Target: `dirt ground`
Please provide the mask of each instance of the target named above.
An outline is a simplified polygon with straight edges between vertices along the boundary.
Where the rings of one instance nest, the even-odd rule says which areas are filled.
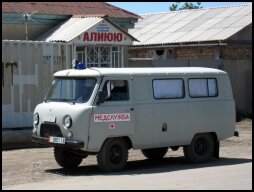
[[[81,165],[77,169],[70,171],[65,171],[55,162],[53,154],[53,148],[31,148],[27,149],[11,150],[2,151],[2,188],[5,189],[11,186],[21,184],[39,182],[37,181],[64,179],[68,177],[83,176],[106,175],[111,173],[102,173],[97,165],[96,156],[90,156],[82,161]],[[252,162],[252,120],[246,119],[236,124],[236,128],[239,132],[240,137],[232,137],[221,142],[220,153],[220,160],[214,160],[213,165],[209,165],[214,168],[218,166],[248,163]],[[181,169],[180,167],[188,164],[183,157],[183,151],[181,147],[178,151],[173,151],[169,149],[165,157],[159,161],[150,161],[145,158],[139,150],[130,150],[128,162],[126,170],[122,170],[126,174],[138,174],[147,172],[152,173],[159,169],[161,170],[166,169],[162,172],[166,172],[168,168],[173,169]]]

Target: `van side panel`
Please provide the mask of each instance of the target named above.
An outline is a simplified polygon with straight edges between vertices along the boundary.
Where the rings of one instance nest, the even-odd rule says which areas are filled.
[[[235,128],[235,107],[231,88],[229,79],[227,75],[219,75],[217,76],[213,76],[217,79],[218,89],[218,97],[194,98],[188,98],[187,109],[188,113],[187,117],[189,122],[189,125],[186,131],[182,136],[186,143],[184,144],[190,144],[191,141],[195,134],[199,133],[210,132],[215,132],[219,140],[225,139],[229,137],[233,136]]]
[[[134,149],[141,149],[162,147],[171,146],[178,146],[189,145],[196,134],[200,133],[215,132],[219,140],[225,139],[234,135],[235,125],[235,106],[229,78],[226,74],[201,74],[181,75],[140,75],[125,77],[130,82],[130,101],[119,103],[112,103],[106,102],[94,107],[90,123],[89,140],[88,150],[93,151],[98,151],[105,139],[111,137],[128,136],[131,140]],[[184,83],[185,97],[176,99],[155,99],[153,93],[153,79],[183,79]],[[192,98],[189,95],[188,78],[216,78],[218,87],[218,96],[214,97]],[[131,121],[127,122],[116,122],[113,130],[109,129],[110,122],[104,123],[97,123],[93,121],[93,115],[97,114],[116,113],[124,113],[131,113]]]
[[[156,147],[186,145],[190,144],[194,136],[198,133],[215,132],[219,140],[225,139],[229,137],[233,136],[235,128],[235,108],[230,82],[228,76],[223,74],[224,75],[203,75],[187,76],[185,79],[185,97],[181,99],[153,100],[154,112],[154,118],[155,124],[154,128],[155,132],[154,147]],[[218,89],[219,97],[189,98],[188,81],[189,78],[208,78],[217,78]]]
[[[233,136],[233,132],[234,128],[232,125],[232,109],[231,111],[232,102],[230,101],[219,99],[209,100],[201,98],[194,101],[192,101],[188,102],[189,126],[188,130],[186,130],[186,135],[184,136],[186,140],[190,142],[193,136],[197,133],[214,132],[216,133],[219,140],[232,136]]]
[[[154,117],[155,125],[154,130],[155,128],[155,147],[166,146],[176,146],[184,144],[189,141],[188,120],[188,111],[186,110],[187,104],[187,102],[183,99],[171,99],[166,100],[158,100],[154,101],[154,111],[155,115]]]
[[[224,118],[224,125],[221,129],[221,134],[218,136],[219,140],[225,139],[234,135],[236,118],[235,105],[235,101],[234,101],[232,89],[229,77],[228,75],[221,75],[220,77],[220,81],[219,88],[221,93],[220,97],[223,102],[222,107],[221,107],[223,111],[221,114]]]
[[[135,109],[135,133],[134,133],[132,138],[131,138],[134,150],[136,148],[149,148],[154,146],[154,120],[155,120],[152,101],[151,98],[152,98],[152,94],[151,80],[149,77],[145,76],[135,76],[133,79],[134,95]]]

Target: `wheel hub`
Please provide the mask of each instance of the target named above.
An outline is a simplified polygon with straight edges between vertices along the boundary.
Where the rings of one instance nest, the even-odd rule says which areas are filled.
[[[122,151],[120,147],[118,146],[113,146],[110,151],[110,158],[111,162],[116,163],[117,163],[121,160],[122,156]]]
[[[205,139],[200,138],[200,139],[197,140],[195,144],[195,150],[198,155],[204,155],[207,151],[207,144]]]

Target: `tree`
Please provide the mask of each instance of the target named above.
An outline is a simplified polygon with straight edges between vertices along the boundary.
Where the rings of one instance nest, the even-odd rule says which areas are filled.
[[[194,3],[190,2],[184,2],[184,6],[183,4],[180,8],[179,5],[180,7],[180,2],[175,2],[177,3],[174,3],[169,7],[170,11],[175,11],[189,9],[195,9],[204,8],[201,6],[201,2],[197,2],[196,6]]]

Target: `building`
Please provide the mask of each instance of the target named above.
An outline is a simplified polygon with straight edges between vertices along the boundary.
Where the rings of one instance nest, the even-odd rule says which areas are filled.
[[[139,41],[117,25],[112,22],[107,17],[89,16],[73,16],[65,22],[56,27],[52,32],[43,36],[39,39],[47,42],[62,42],[71,43],[76,53],[73,57],[76,57],[79,61],[83,61],[90,67],[123,67],[127,60],[127,54],[128,46],[132,45],[133,41]]]
[[[27,40],[53,42],[66,42],[74,44],[72,57],[85,62],[90,66],[107,67],[122,67],[127,60],[127,47],[132,44],[133,41],[139,41],[127,32],[129,28],[133,28],[139,16],[135,14],[103,2],[9,2],[4,2],[2,10],[2,40]]]
[[[161,67],[166,66],[202,66],[206,67],[219,68],[229,73],[233,89],[237,110],[245,114],[252,114],[252,5],[242,5],[240,6],[233,6],[212,8],[196,9],[141,15],[143,17],[139,19],[134,28],[129,30],[130,34],[137,38],[140,42],[135,42],[129,48],[129,58],[128,67],[153,66]]]
[[[26,40],[25,21],[24,14],[29,14],[33,13],[30,18],[27,19],[28,27],[28,40],[34,40],[38,37],[62,22],[63,22],[70,18],[74,15],[84,15],[88,16],[95,15],[107,15],[110,20],[122,28],[126,30],[133,28],[134,24],[140,16],[114,6],[107,3],[101,2],[2,2],[2,39],[17,40]]]
[[[43,98],[52,79],[53,72],[72,67],[72,60],[77,59],[84,62],[90,67],[123,67],[127,61],[128,53],[128,46],[132,45],[137,39],[128,33],[128,29],[134,27],[134,23],[138,21],[139,16],[135,14],[103,2],[2,2],[2,74],[2,114],[2,143],[19,142],[26,142],[31,134],[33,111],[36,105],[44,100]]]

